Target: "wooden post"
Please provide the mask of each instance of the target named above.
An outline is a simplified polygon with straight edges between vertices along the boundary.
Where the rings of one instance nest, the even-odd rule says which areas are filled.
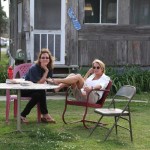
[[[17,11],[18,13],[18,9],[17,5],[18,7],[17,0],[14,0],[14,47],[15,53],[17,51],[18,47],[18,14]]]

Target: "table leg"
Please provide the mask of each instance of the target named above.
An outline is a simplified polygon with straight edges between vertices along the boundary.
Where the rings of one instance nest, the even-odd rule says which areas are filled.
[[[20,112],[20,108],[21,104],[20,106],[21,100],[21,91],[22,90],[18,89],[18,96],[17,109],[17,131],[21,131],[21,125]]]

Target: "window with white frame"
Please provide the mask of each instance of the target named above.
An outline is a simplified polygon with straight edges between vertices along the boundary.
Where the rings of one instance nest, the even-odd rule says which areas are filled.
[[[104,24],[102,23],[107,24],[117,24],[118,20],[117,21],[118,17],[117,19],[118,0],[85,0],[85,9],[84,7],[85,15],[85,23],[97,23]]]

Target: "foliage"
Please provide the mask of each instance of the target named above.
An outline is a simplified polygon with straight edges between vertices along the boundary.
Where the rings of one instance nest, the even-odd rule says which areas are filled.
[[[127,84],[135,86],[137,90],[137,93],[144,92],[149,92],[150,90],[150,70],[144,70],[141,68],[137,66],[124,66],[123,68],[116,70],[118,69],[112,68],[108,68],[106,72],[106,74],[110,76],[113,82],[112,91],[115,93],[120,87],[124,85],[129,85]]]
[[[0,66],[0,82],[5,82],[5,81],[7,77],[7,73],[8,61],[8,57],[5,53],[1,53],[1,57]]]
[[[115,134],[115,131],[113,131],[107,141],[103,143],[103,137],[107,130],[102,128],[97,128],[95,132],[89,137],[90,130],[84,128],[81,122],[73,124],[67,124],[67,125],[63,123],[61,117],[64,107],[64,100],[48,100],[47,102],[49,111],[51,115],[55,118],[57,124],[46,124],[42,123],[38,124],[36,121],[36,107],[32,109],[31,113],[27,116],[30,124],[21,124],[21,129],[27,132],[18,133],[20,132],[15,132],[16,128],[16,119],[13,118],[13,110],[10,106],[10,121],[8,125],[5,122],[5,102],[3,101],[0,102],[1,107],[0,112],[0,149],[10,150],[25,150],[29,149],[34,150],[90,150],[94,149],[96,150],[100,149],[107,150],[146,150],[150,148],[150,142],[149,144],[150,134],[149,126],[150,122],[149,114],[150,112],[150,108],[149,110],[150,105],[149,101],[147,103],[145,102],[142,103],[136,102],[131,103],[133,136],[133,144],[130,140],[130,136],[128,131],[118,128],[119,130],[118,135]],[[67,112],[67,119],[78,119],[82,115],[83,111],[82,107],[69,107],[69,109]],[[100,115],[96,115],[93,111],[93,109],[89,109],[90,113],[88,117],[91,119],[98,119]],[[149,93],[137,96],[144,100],[149,100],[150,95]],[[108,128],[112,122],[111,118],[108,118],[108,120],[103,119],[103,122],[108,123]],[[26,106],[26,101],[21,101],[21,107],[22,109]],[[105,105],[109,105],[108,104],[107,100]],[[121,106],[123,102],[119,102]],[[124,121],[123,123],[126,125]]]
[[[137,90],[138,93],[143,92],[149,92],[150,90],[150,70],[145,70],[138,66],[125,66],[121,68],[109,67],[106,68],[106,74],[110,77],[113,82],[112,91],[110,92],[115,93],[121,86],[129,84],[134,86],[138,89]],[[80,71],[80,72],[83,76],[87,71],[90,68],[82,68]]]
[[[125,66],[121,68],[109,67],[106,68],[106,74],[110,77],[113,82],[112,91],[111,89],[111,94],[117,93],[116,92],[122,85],[129,84],[135,86],[137,90],[137,93],[144,92],[150,92],[150,70],[145,70],[138,66]],[[6,54],[2,53],[2,57],[1,55],[2,60],[0,62],[0,82],[5,82],[5,81],[7,77],[8,58],[8,57]],[[79,72],[83,77],[89,68],[87,67],[84,67],[79,69]]]
[[[5,82],[7,77],[7,73],[8,63],[8,57],[4,52],[2,53],[1,54],[0,67],[0,83]],[[1,90],[0,92],[0,96],[2,94],[4,94],[4,90]]]
[[[2,33],[2,31],[6,30],[7,19],[6,12],[3,11],[3,7],[0,6],[0,33]]]
[[[0,65],[0,82],[2,82],[6,81],[7,75],[6,67],[2,65]]]

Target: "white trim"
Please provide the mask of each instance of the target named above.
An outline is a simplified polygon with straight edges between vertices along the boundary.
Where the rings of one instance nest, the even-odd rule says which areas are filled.
[[[53,34],[61,34],[61,30],[36,30],[35,28],[34,33],[39,34],[50,34],[48,33]]]
[[[117,0],[117,9],[116,13],[117,13],[116,15],[117,19],[116,17],[117,21],[116,19],[116,24],[118,24],[118,19],[119,13],[118,15],[119,11],[119,1]]]
[[[100,0],[100,23],[101,25],[102,13],[102,0]]]
[[[48,49],[48,33],[47,36],[47,46],[46,46]]]
[[[61,64],[65,64],[65,25],[66,19],[65,21],[66,16],[65,13],[66,15],[65,9],[66,11],[66,0],[62,0],[61,3],[61,46],[60,44],[61,49],[60,53],[62,54],[60,54],[61,58],[60,59],[62,60]]]
[[[55,42],[56,36],[54,33],[54,44]],[[54,51],[56,47],[55,48],[55,44],[54,45]],[[55,50],[54,52],[54,57],[55,55]]]
[[[61,0],[61,29],[59,30],[37,30],[35,29],[34,31],[34,6],[35,0],[30,0],[30,23],[31,27],[30,30],[31,35],[30,40],[30,44],[31,60],[33,63],[34,59],[34,34],[40,34],[40,49],[41,47],[41,34],[47,34],[47,48],[48,46],[48,34],[53,34],[54,36],[54,44],[55,42],[55,37],[57,34],[60,35],[61,40],[60,47],[61,48],[60,53],[60,61],[55,60],[55,64],[65,64],[65,20],[66,22],[65,17],[66,1],[67,0]],[[54,45],[54,50],[55,48],[55,43]],[[55,55],[55,50],[54,52],[54,57]]]
[[[34,0],[30,0],[30,50],[31,62],[35,61],[34,60],[34,42],[33,44],[34,38],[33,32],[34,28]]]

